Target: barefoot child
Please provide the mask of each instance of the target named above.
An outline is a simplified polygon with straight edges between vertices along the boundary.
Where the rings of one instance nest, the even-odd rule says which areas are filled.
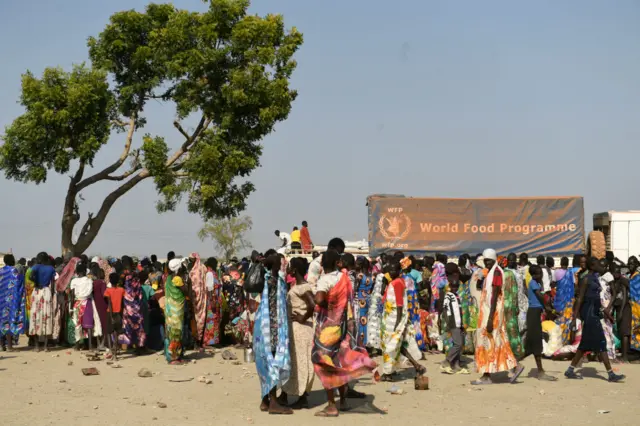
[[[446,362],[449,364],[441,366],[441,371],[446,374],[470,374],[467,369],[461,367],[460,362],[464,340],[464,331],[462,323],[462,314],[458,292],[460,284],[460,274],[459,267],[453,263],[448,263],[445,267],[448,281],[447,290],[445,294],[440,316],[442,333],[450,332],[452,338],[453,344],[446,357]]]
[[[122,303],[125,292],[120,281],[120,276],[116,273],[111,273],[109,276],[110,287],[106,289],[104,296],[108,304],[108,316],[106,329],[107,335],[107,342],[110,349],[113,345],[117,351],[117,336],[122,330]]]
[[[543,271],[541,267],[537,265],[533,265],[528,269],[531,277],[527,292],[529,305],[526,318],[527,328],[527,338],[525,342],[525,358],[530,355],[534,355],[537,367],[537,379],[547,381],[556,381],[557,378],[546,374],[542,365],[542,353],[543,349],[542,340],[542,327],[541,316],[543,309],[547,312],[547,316],[552,313],[552,309],[545,300],[542,294],[542,288],[541,284],[543,277]]]

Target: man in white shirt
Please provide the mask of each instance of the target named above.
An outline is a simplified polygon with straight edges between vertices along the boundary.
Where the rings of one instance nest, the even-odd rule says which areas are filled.
[[[286,250],[291,248],[291,238],[290,234],[276,230],[275,235],[281,239],[282,245],[276,250],[280,254],[285,254]]]
[[[547,267],[544,256],[539,255],[536,260],[537,265],[541,267],[543,272],[542,283],[542,293],[546,293],[551,291],[551,286],[552,278],[550,273],[550,269]]]

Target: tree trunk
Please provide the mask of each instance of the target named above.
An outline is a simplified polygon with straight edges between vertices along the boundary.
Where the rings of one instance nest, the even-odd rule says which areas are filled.
[[[65,200],[61,225],[62,229],[61,240],[61,250],[63,258],[67,258],[70,255],[74,255],[73,250],[73,229],[75,225],[79,220],[79,214],[77,210],[76,197],[78,193],[77,183],[82,179],[84,171],[84,163],[81,162],[75,175],[71,178]]]
[[[75,199],[78,191],[73,178],[68,191],[63,212],[62,227],[62,250],[63,256],[77,257],[85,253],[85,252],[94,241],[114,203],[136,185],[149,176],[148,170],[144,169],[139,173],[106,196],[96,216],[90,214],[85,222],[76,242],[73,242],[73,229],[75,225],[79,220],[79,215],[76,209]]]

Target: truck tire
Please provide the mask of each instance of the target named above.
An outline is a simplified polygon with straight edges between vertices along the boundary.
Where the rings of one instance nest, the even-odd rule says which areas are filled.
[[[599,231],[590,231],[588,238],[587,247],[589,255],[598,259],[604,259],[606,255],[606,242],[605,237],[603,232]]]

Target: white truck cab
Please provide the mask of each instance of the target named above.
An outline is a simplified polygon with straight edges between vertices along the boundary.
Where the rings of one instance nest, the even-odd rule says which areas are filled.
[[[636,211],[611,211],[593,214],[593,232],[590,233],[588,244],[590,253],[599,258],[604,257],[602,251],[612,251],[615,257],[626,263],[630,256],[640,256],[640,210]]]

